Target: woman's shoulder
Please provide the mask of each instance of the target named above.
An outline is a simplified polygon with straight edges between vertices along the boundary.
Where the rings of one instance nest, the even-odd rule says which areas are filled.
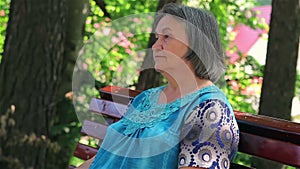
[[[215,85],[211,85],[213,86],[208,86],[204,88],[200,89],[200,93],[199,102],[204,102],[208,100],[217,100],[215,101],[219,100],[220,102],[224,102],[228,104],[229,104],[226,96],[222,90],[217,86]]]
[[[204,88],[200,89],[199,94],[196,99],[189,104],[189,107],[187,113],[184,115],[186,116],[185,119],[186,119],[194,112],[201,110],[213,109],[217,107],[222,107],[222,109],[227,109],[231,112],[232,112],[232,108],[227,98],[220,88],[214,85],[210,86],[208,86]]]

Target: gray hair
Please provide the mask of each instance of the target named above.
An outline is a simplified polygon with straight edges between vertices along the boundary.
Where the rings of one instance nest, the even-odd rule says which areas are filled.
[[[204,10],[177,4],[173,3],[169,3],[162,8],[157,14],[155,18],[154,25],[157,25],[161,18],[167,14],[174,16],[182,20],[186,23],[186,32],[188,36],[190,50],[184,58],[191,63],[194,69],[196,76],[202,79],[208,79],[215,83],[222,76],[226,69],[225,60],[220,38],[219,29],[217,22],[214,16],[208,12]]]

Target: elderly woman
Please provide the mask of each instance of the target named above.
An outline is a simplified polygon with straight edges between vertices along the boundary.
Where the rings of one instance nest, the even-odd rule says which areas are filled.
[[[202,10],[185,6],[179,6],[175,4],[168,4],[157,14],[155,22],[155,32],[157,39],[152,48],[155,62],[155,69],[161,73],[168,81],[167,85],[147,90],[136,96],[129,106],[127,112],[123,118],[109,127],[105,138],[95,158],[85,163],[82,168],[90,165],[90,169],[164,169],[187,168],[216,168],[228,169],[231,161],[235,155],[239,139],[238,127],[232,109],[225,96],[214,83],[225,71],[224,57],[222,49],[216,20],[212,15]]]

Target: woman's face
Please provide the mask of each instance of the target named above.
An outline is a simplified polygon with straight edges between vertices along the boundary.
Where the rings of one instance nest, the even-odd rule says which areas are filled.
[[[176,19],[169,15],[165,15],[159,22],[156,28],[155,32],[157,40],[152,47],[155,64],[155,69],[159,71],[169,71],[173,69],[177,69],[185,63],[183,56],[189,51],[188,42],[188,38],[185,30],[185,26],[183,22]]]

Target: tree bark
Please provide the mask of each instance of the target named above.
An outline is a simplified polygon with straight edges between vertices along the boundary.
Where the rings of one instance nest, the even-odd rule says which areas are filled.
[[[291,105],[295,90],[296,70],[298,54],[299,40],[300,21],[299,0],[292,0],[288,1],[282,0],[273,0],[272,5],[272,10],[270,26],[266,65],[264,71],[264,79],[262,89],[259,114],[291,120]]]
[[[53,125],[55,129],[52,129],[52,131],[57,130],[61,126],[67,126],[69,131],[65,133],[63,129],[61,129],[61,132],[52,132],[51,137],[50,136],[51,141],[59,144],[59,151],[49,156],[48,160],[50,160],[53,167],[60,168],[68,168],[69,163],[71,159],[69,157],[73,155],[74,147],[77,142],[71,142],[71,140],[75,140],[79,136],[73,133],[80,133],[80,129],[78,127],[70,125],[71,124],[78,121],[77,115],[74,108],[72,97],[66,97],[72,90],[72,85],[73,81],[72,77],[74,69],[75,64],[80,50],[83,46],[83,41],[85,30],[85,22],[90,10],[89,1],[87,0],[67,0],[66,4],[68,9],[66,19],[66,35],[65,39],[63,60],[61,74],[61,80],[59,84],[56,101],[56,105],[55,120]]]
[[[162,77],[160,73],[156,72],[156,71],[154,68],[154,62],[152,52],[152,50],[148,50],[147,49],[146,55],[142,64],[142,66],[137,85],[136,84],[136,89],[139,90],[143,90],[162,85],[163,83]],[[157,7],[157,11],[161,9],[165,4],[172,3],[182,3],[182,1],[180,0],[159,0],[158,6]],[[155,37],[153,33],[152,35],[151,33],[147,48],[150,49],[152,49],[151,48],[155,41]]]
[[[16,168],[20,169],[25,168],[35,168],[39,169],[48,168],[55,168],[48,159],[48,155],[52,152],[58,151],[58,145],[54,143],[49,139],[50,135],[50,130],[54,120],[55,114],[56,97],[62,71],[63,61],[64,47],[66,35],[66,13],[67,11],[66,0],[45,0],[42,2],[35,0],[26,1],[12,0],[11,5],[3,56],[0,68],[0,111],[1,115],[0,136],[0,168]]]
[[[272,0],[272,10],[270,26],[268,46],[266,64],[264,72],[264,77],[259,109],[259,114],[290,120],[291,118],[291,106],[295,91],[296,71],[299,44],[300,18],[300,5],[299,0]],[[278,169],[282,168],[282,165],[274,162],[257,159],[253,159],[253,166],[259,169],[263,169],[267,168]]]
[[[60,85],[58,93],[58,97],[64,97],[64,95],[68,92],[72,91],[72,76],[74,69],[74,68],[78,55],[79,52],[83,46],[83,41],[85,29],[85,22],[89,12],[89,1],[87,0],[67,0],[67,5],[69,10],[68,10],[66,22],[66,37],[64,54],[63,63],[62,72],[63,72]]]

